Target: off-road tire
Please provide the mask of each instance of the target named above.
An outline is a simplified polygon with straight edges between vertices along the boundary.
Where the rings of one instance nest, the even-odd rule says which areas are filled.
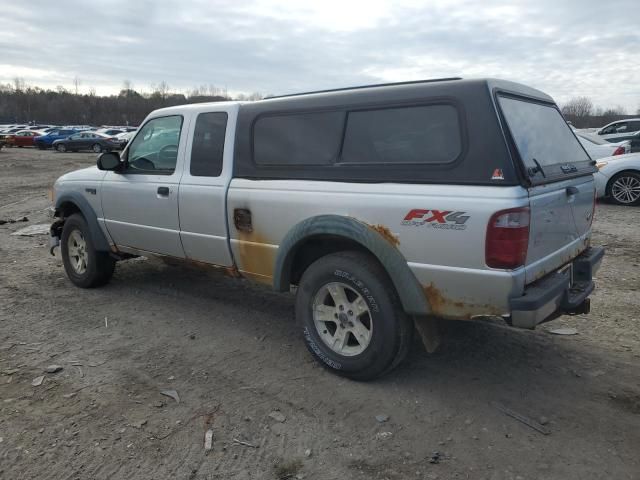
[[[110,280],[114,272],[116,260],[110,256],[108,252],[104,252],[96,251],[92,240],[90,231],[84,217],[80,214],[76,213],[67,218],[63,227],[61,239],[61,251],[64,267],[67,275],[73,284],[81,288],[93,288],[107,284]],[[84,241],[86,246],[85,250],[87,255],[86,269],[81,273],[77,272],[72,265],[72,260],[69,254],[69,238],[74,232],[78,232]]]
[[[410,318],[403,310],[394,287],[387,274],[375,258],[368,254],[356,251],[344,251],[321,257],[307,268],[300,281],[296,297],[296,317],[308,350],[321,365],[334,373],[356,380],[371,380],[387,373],[400,364],[407,354],[412,341],[414,329]],[[333,283],[344,284],[363,298],[368,308],[372,327],[370,341],[367,347],[360,353],[354,356],[340,355],[325,343],[315,325],[313,313],[313,304],[317,294],[327,285]]]

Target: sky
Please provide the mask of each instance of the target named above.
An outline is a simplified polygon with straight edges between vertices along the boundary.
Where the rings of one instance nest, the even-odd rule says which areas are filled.
[[[560,105],[575,96],[588,96],[597,106],[622,106],[631,114],[640,108],[640,29],[637,24],[638,0],[531,0],[527,1],[407,0],[326,0],[314,2],[288,0],[221,1],[213,0],[149,0],[33,1],[0,0],[2,23],[0,30],[0,83],[8,83],[18,76],[30,85],[51,88],[61,85],[72,91],[77,77],[81,93],[93,89],[98,95],[118,93],[126,79],[138,91],[148,91],[163,81],[173,90],[185,93],[199,85],[213,85],[233,93],[281,94],[375,83],[458,76],[466,78],[495,77],[518,81],[540,89],[553,96]]]

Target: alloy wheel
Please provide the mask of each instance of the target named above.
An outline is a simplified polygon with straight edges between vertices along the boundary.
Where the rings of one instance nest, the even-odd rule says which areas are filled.
[[[340,282],[332,282],[322,286],[314,298],[313,307],[313,319],[317,332],[324,343],[335,352],[344,356],[354,356],[363,352],[370,344],[373,331],[373,323],[371,313],[365,299],[357,292],[349,286]]]
[[[611,188],[611,194],[619,203],[630,204],[637,202],[640,198],[640,179],[634,176],[621,176],[614,181]]]

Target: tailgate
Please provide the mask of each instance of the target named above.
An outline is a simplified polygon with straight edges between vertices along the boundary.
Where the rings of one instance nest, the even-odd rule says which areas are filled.
[[[535,186],[530,189],[530,209],[531,213],[529,245],[525,268],[526,273],[525,278],[528,284],[559,268],[575,257],[587,247],[589,240],[593,213],[595,184],[592,175],[555,183]]]
[[[595,199],[594,194],[595,186],[592,174],[597,171],[593,162],[565,121],[555,104],[511,95],[498,94],[498,103],[529,192],[530,209],[529,242],[525,264],[526,284],[531,283],[568,263],[588,246]]]

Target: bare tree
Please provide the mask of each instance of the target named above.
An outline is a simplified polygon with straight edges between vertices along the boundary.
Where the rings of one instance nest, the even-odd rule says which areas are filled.
[[[252,92],[247,98],[247,100],[252,101],[262,100],[265,97],[259,92]]]
[[[74,89],[75,95],[78,95],[79,93],[79,86],[81,85],[81,81],[78,77],[77,75],[76,75],[73,80]]]
[[[154,87],[153,88],[154,92],[153,93],[158,95],[164,100],[167,98],[170,92],[170,87],[164,80]]]
[[[614,117],[621,116],[626,114],[626,110],[621,106],[615,106],[617,107],[612,107],[608,108],[604,111],[602,115],[606,117]]]
[[[122,90],[127,91],[133,90],[134,88],[133,84],[132,83],[129,79],[125,79],[122,84]]]
[[[587,97],[576,97],[568,101],[562,108],[562,112],[565,116],[572,117],[575,119],[581,119],[585,117],[591,116],[593,112],[593,104],[591,100]]]
[[[14,77],[13,82],[14,90],[17,92],[21,92],[25,90],[26,88],[26,83],[23,77]]]

